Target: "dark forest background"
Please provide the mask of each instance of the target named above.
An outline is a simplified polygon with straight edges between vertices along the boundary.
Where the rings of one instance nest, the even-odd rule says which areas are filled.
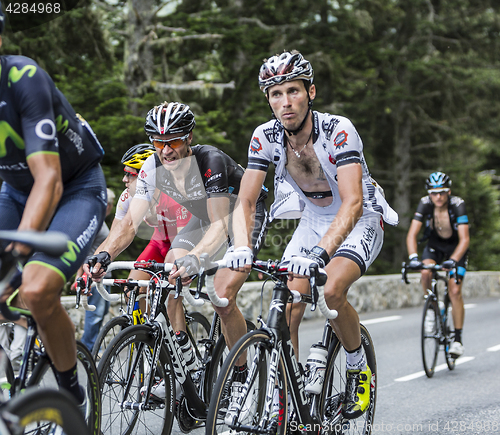
[[[498,182],[500,125],[500,3],[493,0],[249,0],[136,0],[118,1],[80,0],[75,9],[59,18],[29,30],[4,33],[2,54],[21,54],[35,59],[52,77],[74,107],[89,121],[106,151],[103,164],[109,187],[118,195],[123,190],[121,156],[132,145],[148,141],[143,131],[145,113],[164,100],[177,100],[190,104],[197,118],[194,142],[216,145],[245,167],[248,144],[254,127],[270,119],[270,110],[256,80],[263,59],[286,50],[299,49],[313,65],[318,94],[313,109],[350,117],[363,140],[365,157],[374,178],[384,187],[387,198],[400,215],[399,227],[387,227],[383,251],[368,272],[372,274],[396,273],[406,256],[405,239],[414,210],[424,192],[424,179],[436,169],[448,173],[453,180],[452,193],[463,197],[467,204],[471,235],[470,270],[499,270],[500,230]],[[279,258],[296,221],[275,221],[271,226],[267,244],[259,258]],[[147,242],[141,237],[120,258],[135,258]],[[271,172],[266,181],[272,192]]]

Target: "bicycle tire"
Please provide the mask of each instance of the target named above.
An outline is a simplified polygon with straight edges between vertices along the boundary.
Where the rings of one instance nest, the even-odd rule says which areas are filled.
[[[264,433],[261,428],[258,432],[252,430],[257,428],[263,417],[263,413],[269,374],[268,366],[271,359],[272,341],[268,333],[260,330],[256,330],[248,333],[239,340],[229,353],[224,363],[217,381],[211,398],[206,425],[206,435],[212,435],[226,433],[230,433],[231,428],[224,421],[228,408],[231,396],[231,387],[233,380],[234,367],[240,356],[246,353],[248,368],[248,374],[250,378],[249,387],[246,392],[246,396],[243,396],[241,413],[237,416],[235,425],[244,425],[246,429],[234,427],[234,433]],[[274,420],[275,429],[265,433],[274,433],[278,435],[283,435],[287,433],[288,421],[286,417],[288,413],[288,400],[284,400],[280,411],[281,421]],[[285,373],[283,360],[280,354],[278,366],[278,381],[281,397],[288,397],[288,385]],[[249,405],[248,399],[252,399]]]
[[[329,433],[350,435],[357,434],[370,435],[373,424],[376,406],[377,390],[377,368],[375,352],[373,342],[369,333],[365,326],[360,324],[361,340],[365,353],[366,361],[372,372],[371,386],[370,390],[370,404],[368,408],[359,418],[350,420],[344,419],[341,412],[342,404],[345,397],[346,375],[346,358],[344,349],[339,339],[335,336],[329,347],[325,373],[325,377],[319,403],[319,411],[321,420],[326,429],[328,426]]]
[[[7,403],[1,412],[6,412],[17,417],[18,423],[16,428],[22,431],[15,434],[25,434],[32,433],[32,429],[38,430],[42,424],[48,428],[47,433],[51,430],[61,428],[65,434],[72,435],[89,435],[89,431],[84,418],[77,406],[75,399],[67,392],[63,390],[43,389],[30,387],[23,394],[16,397]],[[61,433],[56,431],[52,433]]]
[[[169,435],[172,429],[175,407],[175,386],[170,357],[166,348],[161,347],[158,360],[155,366],[151,361],[154,347],[155,338],[152,325],[134,325],[125,329],[113,339],[100,360],[99,367],[99,377],[102,399],[102,433],[107,435],[126,434],[142,435],[154,433],[161,435]],[[152,404],[152,409],[144,409],[144,397],[140,390],[144,386],[148,385],[150,375],[154,376],[156,381],[165,380],[165,398]],[[128,381],[132,382],[129,394],[124,398],[125,387]],[[130,373],[131,367],[135,360],[138,364],[135,373]],[[125,402],[134,403],[124,410],[120,405]]]
[[[119,316],[111,319],[102,327],[97,337],[91,352],[97,366],[105,350],[109,345],[114,337],[120,332],[127,327],[132,325],[131,320],[126,316]]]
[[[421,329],[421,346],[423,366],[427,377],[430,378],[434,375],[435,368],[440,345],[440,332],[441,328],[440,323],[440,312],[438,304],[434,298],[428,297],[424,305]]]
[[[444,303],[445,305],[445,314],[444,329],[443,333],[444,337],[444,350],[445,360],[447,364],[449,370],[454,370],[456,358],[455,358],[449,353],[449,349],[454,340],[454,328],[453,319],[449,312],[448,307],[450,307],[450,300],[448,294],[446,294]]]
[[[1,360],[0,371],[0,387],[2,396],[5,400],[9,399],[12,395],[14,386],[15,378],[14,371],[10,360],[2,346],[0,346]]]
[[[85,345],[77,340],[77,365],[78,379],[81,386],[85,389],[89,408],[89,414],[87,420],[87,425],[92,435],[100,435],[101,411],[101,399],[98,380],[98,372],[91,354]],[[59,389],[55,375],[54,368],[47,355],[45,355],[40,357],[34,368],[31,376],[28,381],[28,387],[33,386],[45,387]]]

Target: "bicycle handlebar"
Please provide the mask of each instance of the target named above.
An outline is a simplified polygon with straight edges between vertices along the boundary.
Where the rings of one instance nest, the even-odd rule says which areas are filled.
[[[68,250],[68,243],[69,239],[67,235],[61,232],[55,231],[42,232],[32,231],[2,230],[0,233],[0,239],[12,242],[17,242],[25,244],[31,247],[36,251],[40,251],[52,256],[59,256]]]
[[[417,271],[424,270],[430,270],[436,272],[445,270],[442,265],[436,264],[424,264],[418,269],[409,268],[409,265],[403,262],[401,271],[402,275],[402,281],[406,284],[410,284],[407,275],[408,269]],[[452,269],[456,284],[459,282],[458,276],[458,266]]]

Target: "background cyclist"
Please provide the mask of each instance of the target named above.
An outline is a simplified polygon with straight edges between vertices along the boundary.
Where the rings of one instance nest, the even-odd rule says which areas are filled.
[[[85,392],[77,381],[75,327],[61,304],[60,295],[64,284],[73,276],[88,254],[93,238],[104,220],[106,205],[106,183],[99,164],[104,152],[87,122],[77,114],[46,72],[34,61],[28,57],[1,55],[0,60],[0,93],[2,101],[0,111],[0,176],[3,180],[0,195],[0,229],[38,230],[58,230],[69,235],[68,252],[57,258],[34,252],[24,268],[21,279],[14,283],[14,288],[19,286],[19,299],[27,305],[38,325],[38,332],[53,363],[60,386],[72,393],[84,409],[86,403]],[[29,247],[16,242],[12,251],[26,256],[32,254]],[[3,30],[4,17],[0,4],[0,34]]]
[[[289,261],[290,288],[305,293],[309,291],[309,283],[304,276],[309,274],[309,266],[314,263],[327,270],[328,278],[325,288],[325,297],[329,308],[338,310],[339,314],[333,325],[346,351],[347,359],[347,395],[343,408],[345,418],[356,418],[366,410],[369,404],[371,373],[362,350],[358,314],[345,297],[350,285],[363,274],[381,250],[384,234],[382,216],[390,223],[397,224],[397,215],[388,205],[369,175],[363,155],[363,145],[355,128],[347,118],[311,111],[311,105],[316,95],[311,64],[297,51],[274,56],[263,63],[259,75],[259,86],[265,94],[272,111],[276,118],[256,128],[251,139],[248,155],[248,166],[243,179],[239,197],[242,207],[237,208],[234,231],[237,236],[233,256],[238,258],[233,262],[243,266],[237,270],[247,270],[252,261],[247,230],[260,186],[264,182],[270,162],[275,165],[275,202],[271,208],[271,218],[286,215],[302,216],[299,224],[282,257],[282,261]],[[291,312],[290,329],[295,350],[298,355],[298,328],[305,308],[304,304],[292,304],[296,307]]]
[[[171,279],[183,276],[185,284],[190,281],[190,277],[199,271],[199,256],[206,252],[213,256],[227,251],[227,246],[232,244],[229,223],[244,171],[233,159],[219,149],[209,145],[192,145],[195,117],[188,105],[177,102],[165,102],[150,110],[146,116],[145,129],[157,152],[146,160],[138,178],[136,193],[122,222],[110,235],[95,257],[99,261],[93,269],[93,277],[98,278],[104,274],[105,268],[132,240],[139,224],[159,190],[188,209],[193,216],[187,225],[174,239],[166,261],[176,263]],[[236,295],[249,274],[223,269],[216,273],[215,283],[219,296],[229,298],[229,306],[217,310],[221,317],[223,333],[230,348],[247,331],[245,319],[236,305]],[[254,253],[258,252],[263,240],[267,215],[264,200],[267,194],[261,183],[259,190],[251,242]],[[180,299],[170,299],[167,307],[170,321],[175,331],[185,331],[184,311]]]
[[[462,294],[462,285],[466,270],[469,242],[469,226],[465,203],[462,198],[451,195],[451,180],[444,172],[433,172],[426,181],[426,188],[429,194],[421,199],[413,218],[407,236],[407,248],[409,256],[409,267],[419,269],[421,264],[440,264],[450,271],[449,294],[452,305],[452,313],[455,331],[455,340],[450,347],[450,353],[455,357],[461,356],[464,352],[462,341],[462,333],[465,312]],[[421,270],[421,277],[422,288],[425,296],[431,287],[432,274],[431,270]],[[419,260],[417,248],[417,237],[424,224],[425,228],[424,235],[421,241],[428,240],[422,254],[422,263]],[[457,268],[458,284],[453,276],[455,267]]]

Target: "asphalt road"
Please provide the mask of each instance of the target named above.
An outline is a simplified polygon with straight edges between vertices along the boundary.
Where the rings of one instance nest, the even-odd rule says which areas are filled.
[[[466,317],[463,335],[465,354],[457,360],[455,370],[449,371],[446,365],[443,351],[439,354],[437,370],[433,378],[428,379],[423,370],[420,345],[420,330],[422,307],[363,314],[360,320],[367,326],[375,345],[378,370],[378,395],[373,430],[373,434],[481,434],[500,434],[500,299],[466,300]],[[320,320],[303,321],[300,331],[300,361],[306,361],[310,345],[320,339],[324,322]],[[202,428],[190,433],[197,435],[205,434]],[[175,422],[173,434],[181,434]]]

